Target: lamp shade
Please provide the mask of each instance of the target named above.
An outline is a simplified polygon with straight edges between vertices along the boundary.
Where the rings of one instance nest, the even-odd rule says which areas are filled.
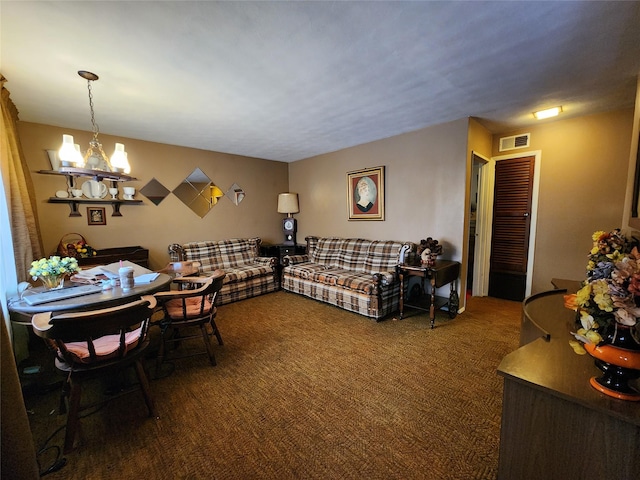
[[[114,153],[110,159],[112,167],[117,171],[121,171],[128,174],[131,170],[129,165],[127,153],[124,148],[124,145],[120,143],[116,143]]]
[[[282,193],[278,195],[278,205],[277,209],[278,213],[285,213],[289,215],[295,213],[299,213],[298,194],[296,193]]]

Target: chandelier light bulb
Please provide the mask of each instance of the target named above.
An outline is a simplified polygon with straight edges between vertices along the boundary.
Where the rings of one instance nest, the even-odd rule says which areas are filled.
[[[74,140],[72,135],[63,134],[63,143],[58,153],[60,161],[72,166],[78,167],[82,167],[83,163],[83,159],[80,153],[79,149],[79,145],[74,144]]]
[[[124,144],[120,143],[115,143],[115,150],[112,156],[110,161],[111,165],[116,171],[120,171],[126,173],[130,173],[130,167],[128,161],[127,154],[124,148]]]

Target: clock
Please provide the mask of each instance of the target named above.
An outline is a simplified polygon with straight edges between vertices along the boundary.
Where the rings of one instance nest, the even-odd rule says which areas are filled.
[[[283,245],[296,245],[296,231],[297,227],[295,218],[288,217],[283,220],[283,228],[284,238]]]

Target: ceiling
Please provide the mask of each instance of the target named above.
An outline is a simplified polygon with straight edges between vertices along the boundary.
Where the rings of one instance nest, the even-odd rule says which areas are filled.
[[[640,72],[640,2],[422,2],[418,1],[322,2],[237,2],[190,1],[42,2],[1,0],[0,5],[0,68],[22,121],[91,130],[86,80],[76,75],[78,70],[89,70],[101,76],[92,86],[96,120],[102,133],[169,144],[289,162],[471,116],[476,117],[495,134],[531,125],[533,111],[562,104],[565,118],[634,106],[636,78]]]

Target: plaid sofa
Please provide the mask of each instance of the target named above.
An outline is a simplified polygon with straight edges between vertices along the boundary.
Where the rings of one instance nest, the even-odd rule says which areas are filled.
[[[277,257],[259,257],[261,238],[249,238],[247,239],[230,239],[215,241],[200,241],[183,244],[173,244],[169,246],[169,253],[172,261],[197,261],[201,263],[199,274],[205,274],[210,273],[217,269],[225,270],[226,275],[223,286],[217,297],[217,304],[221,305],[275,291],[278,287],[278,274],[277,269],[278,261]]]
[[[415,245],[409,242],[383,241],[375,241],[355,238],[315,237],[306,237],[307,251],[305,255],[286,256],[283,260],[284,265],[282,281],[282,289],[307,296],[378,320],[398,309],[400,282],[395,270],[396,265],[404,261],[405,252],[415,250]]]

